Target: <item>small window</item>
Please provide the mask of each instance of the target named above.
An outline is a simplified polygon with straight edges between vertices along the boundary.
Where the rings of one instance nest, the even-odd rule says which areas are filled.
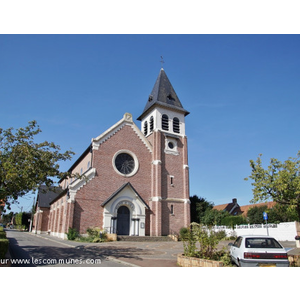
[[[176,133],[180,133],[180,123],[178,118],[176,117],[174,118],[173,119],[173,132]]]
[[[174,185],[174,177],[172,176],[171,175],[170,180],[171,185]]]
[[[154,119],[152,115],[150,118],[150,132],[152,132],[154,127]]]
[[[162,129],[168,131],[169,129],[169,117],[165,114],[163,115],[162,116]]]
[[[148,133],[148,124],[146,120],[144,123],[144,135],[146,136]]]
[[[90,167],[90,160],[87,165],[87,169],[91,168]]]
[[[174,206],[172,204],[170,207],[170,212],[173,216],[174,214]]]

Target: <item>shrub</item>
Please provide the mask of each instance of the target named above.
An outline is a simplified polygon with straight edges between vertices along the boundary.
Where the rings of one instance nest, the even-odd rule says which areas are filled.
[[[226,238],[227,234],[226,236],[226,231],[225,230],[221,230],[217,232],[215,232],[215,234],[218,240],[222,240]]]
[[[8,239],[0,239],[0,259],[3,259],[5,256],[8,250],[9,243]]]
[[[78,229],[72,228],[70,227],[68,231],[67,236],[68,240],[75,240],[79,235],[78,231],[76,230]]]
[[[88,235],[93,243],[103,242],[107,240],[107,234],[105,230],[101,230],[100,228],[96,227],[92,228],[88,228],[87,231]]]
[[[95,243],[104,242],[102,241],[104,240],[99,237],[95,237],[92,242]]]
[[[4,232],[4,229],[1,225],[0,228],[0,232]]]
[[[91,237],[99,237],[100,232],[100,228],[94,227],[90,228],[88,228],[87,231],[88,236]]]
[[[183,226],[180,230],[179,235],[181,240],[186,240],[188,238],[189,230],[188,228],[184,227]]]
[[[6,232],[4,231],[0,231],[0,239],[6,239]]]
[[[229,256],[228,251],[225,249],[217,251],[217,246],[220,240],[224,238],[224,233],[217,233],[210,229],[205,226],[195,223],[191,223],[191,230],[188,231],[187,238],[183,241],[184,245],[184,255],[186,256],[212,260],[223,261],[224,265],[230,265]],[[196,246],[199,245],[199,248]]]
[[[235,225],[238,225],[247,223],[246,217],[245,219],[243,216],[228,216],[226,217],[222,220],[221,225],[230,226],[232,228],[234,228]]]

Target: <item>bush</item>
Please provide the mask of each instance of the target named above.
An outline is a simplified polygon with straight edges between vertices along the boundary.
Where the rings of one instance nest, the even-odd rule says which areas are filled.
[[[0,239],[6,239],[6,232],[2,231],[0,231]]]
[[[78,229],[73,228],[69,228],[67,235],[68,240],[75,240],[79,235],[78,231],[76,230]]]
[[[215,232],[216,237],[218,240],[222,240],[226,238],[227,234],[226,236],[226,231],[225,230],[221,230],[217,232]]]
[[[0,232],[4,232],[4,229],[1,225],[0,228]]]
[[[87,231],[89,237],[93,243],[97,243],[106,241],[107,239],[107,234],[105,230],[101,230],[101,229],[97,227],[92,227],[94,228],[88,228]]]
[[[8,250],[9,243],[8,239],[0,239],[0,259],[6,258],[5,257],[5,256]]]
[[[246,224],[247,222],[246,218],[245,218],[242,216],[228,216],[226,217],[222,220],[221,225],[230,226],[228,227],[234,228],[235,225]]]
[[[191,230],[189,230],[187,234],[187,238],[183,241],[184,245],[184,256],[194,257],[211,260],[222,261],[226,266],[231,264],[229,255],[228,251],[224,248],[218,251],[217,246],[220,240],[224,238],[224,232],[215,232],[205,226],[195,223],[191,223]],[[196,246],[199,245],[199,248]]]
[[[91,237],[95,237],[93,238],[98,237],[99,237],[100,233],[100,228],[94,227],[90,228],[88,228],[87,231],[88,236]]]
[[[187,229],[189,228],[183,227],[180,229],[179,236],[181,240],[186,240],[188,237],[189,231],[191,230]]]

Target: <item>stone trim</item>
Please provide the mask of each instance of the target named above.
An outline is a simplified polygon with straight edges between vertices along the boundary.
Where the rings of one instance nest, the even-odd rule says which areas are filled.
[[[69,194],[70,198],[68,199],[68,203],[73,202],[74,202],[76,193],[80,189],[85,185],[91,180],[95,177],[96,173],[96,169],[94,168],[92,168],[87,171],[82,179],[78,179],[69,185]]]
[[[182,254],[178,254],[177,257],[177,263],[182,267],[223,267],[223,262],[211,260],[202,259],[193,257],[187,257]]]

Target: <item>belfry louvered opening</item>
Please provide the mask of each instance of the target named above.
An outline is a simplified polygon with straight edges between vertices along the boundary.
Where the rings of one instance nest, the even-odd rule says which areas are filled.
[[[168,131],[169,129],[169,117],[165,114],[163,114],[162,117],[162,129]]]
[[[148,133],[148,124],[146,120],[144,123],[144,135],[146,136]]]
[[[152,132],[154,128],[154,119],[152,115],[150,118],[150,132]]]
[[[176,133],[180,133],[180,122],[178,118],[176,117],[174,118],[173,119],[173,132]]]

